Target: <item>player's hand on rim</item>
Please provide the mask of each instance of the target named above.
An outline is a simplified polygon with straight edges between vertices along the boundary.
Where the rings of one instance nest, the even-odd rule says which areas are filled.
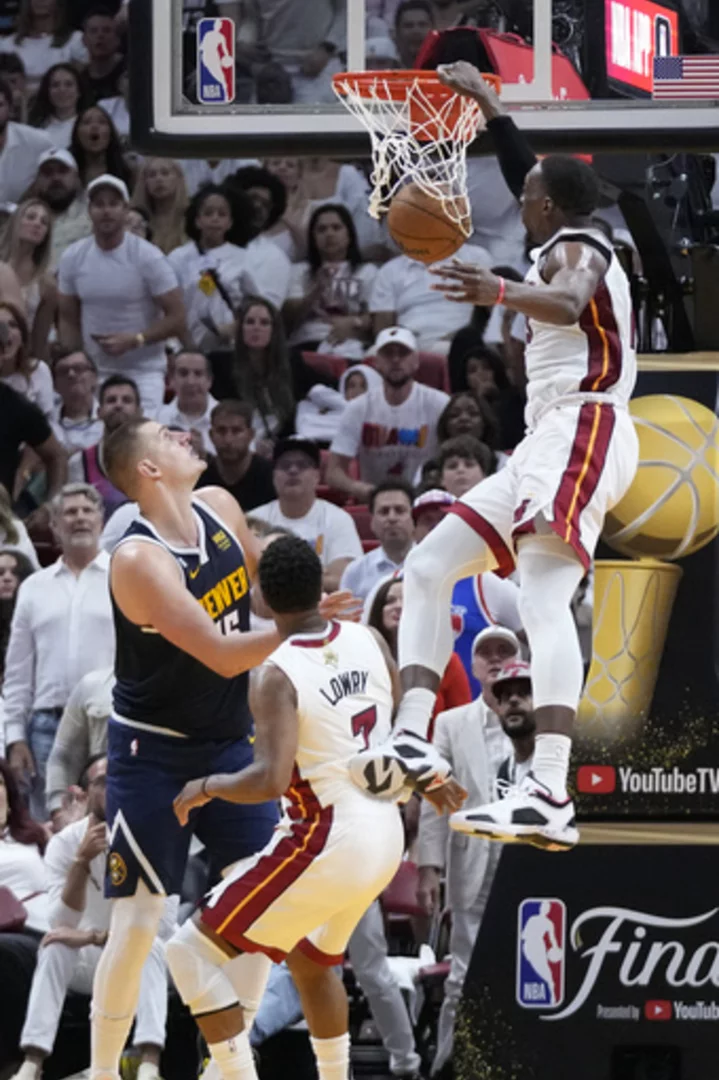
[[[206,805],[213,797],[207,793],[205,788],[207,777],[188,781],[179,794],[173,801],[173,806],[177,819],[183,827],[187,824],[190,812],[194,809]]]
[[[442,83],[459,94],[476,100],[481,107],[486,106],[491,107],[493,114],[505,111],[494,89],[482,76],[481,72],[473,65],[466,61],[459,60],[454,63],[439,65],[436,70],[437,75]]]
[[[442,280],[432,285],[432,289],[443,293],[447,299],[462,303],[469,303],[480,306],[494,306],[499,300],[502,289],[501,278],[491,271],[453,258],[451,262],[431,269],[431,274]]]

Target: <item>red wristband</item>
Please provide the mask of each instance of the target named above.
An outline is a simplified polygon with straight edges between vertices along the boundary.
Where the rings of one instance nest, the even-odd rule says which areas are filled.
[[[497,297],[495,301],[495,306],[502,304],[505,296],[506,290],[506,281],[502,276],[498,277],[499,284],[499,288]]]

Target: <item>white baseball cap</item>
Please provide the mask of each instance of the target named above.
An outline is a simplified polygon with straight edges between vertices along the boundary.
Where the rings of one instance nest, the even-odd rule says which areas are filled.
[[[412,504],[412,512],[413,520],[416,522],[425,510],[438,507],[444,509],[445,512],[457,501],[455,496],[448,492],[442,489],[431,489],[416,497]]]
[[[119,178],[111,174],[103,174],[92,181],[87,188],[87,194],[90,198],[94,192],[102,187],[111,187],[120,194],[125,202],[129,203],[130,199],[128,189],[125,183]]]
[[[516,655],[520,655],[520,643],[518,637],[511,629],[498,625],[491,625],[486,627],[476,635],[472,644],[472,656],[476,652],[477,648],[483,643],[489,640],[502,640],[513,646]]]
[[[38,160],[38,169],[48,162],[53,161],[60,162],[68,168],[77,171],[78,169],[76,161],[74,157],[69,150],[61,148],[50,148],[42,153]]]
[[[379,334],[374,344],[373,350],[375,354],[379,352],[386,346],[393,343],[400,344],[412,352],[416,352],[418,347],[416,337],[409,329],[402,327],[396,326],[384,329]]]

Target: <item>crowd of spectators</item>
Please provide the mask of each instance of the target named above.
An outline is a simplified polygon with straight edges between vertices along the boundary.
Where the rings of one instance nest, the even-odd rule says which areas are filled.
[[[0,1077],[38,1080],[62,1023],[64,995],[87,995],[108,925],[102,894],[106,731],[111,702],[114,631],[107,583],[110,552],[138,511],[109,481],[103,465],[103,440],[128,418],[141,414],[190,434],[196,453],[208,463],[201,482],[223,486],[238,499],[264,544],[289,531],[306,539],[322,557],[325,589],[347,588],[364,603],[364,615],[396,653],[404,558],[469,488],[501,467],[523,434],[523,324],[509,313],[454,304],[433,289],[429,270],[398,252],[383,227],[368,216],[367,164],[304,158],[210,161],[137,158],[129,144],[125,8],[70,0],[0,2],[0,277],[0,1011]],[[486,801],[498,776],[511,783],[531,759],[533,728],[527,669],[502,682],[504,666],[524,649],[515,582],[489,574],[456,583],[452,611],[457,645],[440,687],[435,736],[474,803]],[[345,0],[216,0],[211,13],[230,14],[238,25],[239,84],[250,102],[324,102],[346,45]],[[433,1066],[436,1075],[448,1066],[457,996],[502,849],[459,839],[412,801],[405,814],[418,917],[451,913],[450,965]],[[420,1061],[388,953],[379,906],[372,908],[349,953],[396,1076],[416,1076]],[[494,8],[481,0],[367,0],[367,48],[375,66],[411,66],[427,31]],[[527,268],[518,206],[490,159],[470,165],[470,192],[476,229],[459,256],[511,276]],[[165,1033],[166,976],[160,940],[152,954],[135,1039],[140,1080],[157,1079]],[[279,968],[255,1028],[255,1044],[297,1017],[276,1007],[287,972]],[[186,41],[208,4],[185,0]],[[255,597],[255,622],[264,618],[261,597]],[[196,882],[182,899],[198,900]],[[178,915],[168,904],[168,927]]]

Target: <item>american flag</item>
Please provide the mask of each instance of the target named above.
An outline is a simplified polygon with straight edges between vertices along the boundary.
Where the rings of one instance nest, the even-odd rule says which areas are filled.
[[[719,100],[719,55],[697,55],[695,56],[654,57],[653,99],[658,100]]]

